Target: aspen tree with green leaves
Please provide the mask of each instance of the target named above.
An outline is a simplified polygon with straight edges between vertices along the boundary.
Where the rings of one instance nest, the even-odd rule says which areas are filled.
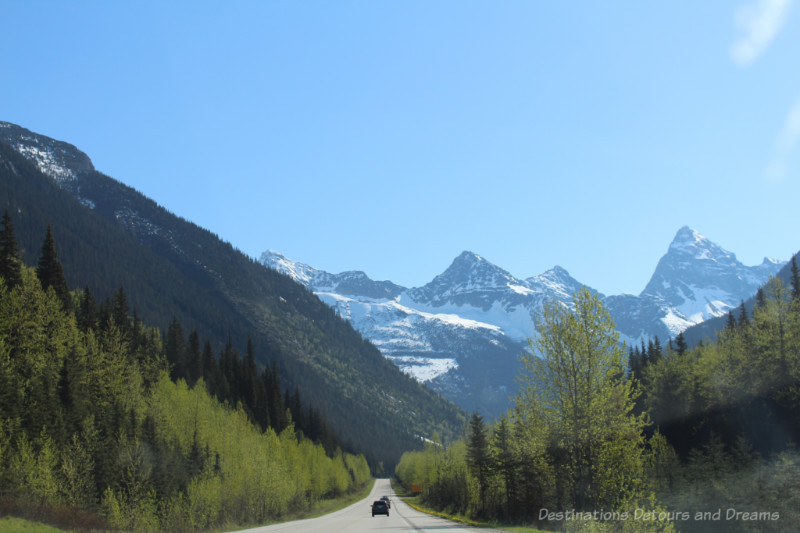
[[[625,504],[627,499],[638,495],[641,488],[643,471],[644,417],[632,414],[637,393],[626,375],[626,359],[614,323],[596,295],[584,288],[574,294],[574,308],[570,309],[557,302],[546,303],[536,325],[537,336],[529,341],[529,349],[522,357],[525,372],[517,406],[524,411],[538,413],[558,459],[555,465],[557,473],[563,480],[567,508],[590,509],[615,507]]]

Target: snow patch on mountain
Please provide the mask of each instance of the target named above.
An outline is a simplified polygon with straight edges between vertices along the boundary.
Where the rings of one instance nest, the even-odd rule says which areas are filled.
[[[387,356],[393,362],[404,372],[410,375],[418,381],[424,383],[431,381],[445,374],[449,371],[458,368],[458,363],[455,358],[435,358],[416,356]]]
[[[413,308],[421,312],[444,314],[450,316],[458,316],[485,325],[493,325],[496,330],[502,332],[513,340],[523,342],[534,333],[532,311],[523,305],[509,306],[501,301],[496,301],[487,309],[466,304],[460,305],[449,303],[443,303],[437,306],[433,306],[428,303],[415,301],[408,293],[404,293],[399,300],[409,308]]]
[[[272,250],[268,250],[262,254],[262,263],[266,264],[269,262],[271,267],[289,276],[296,281],[308,287],[310,287],[315,275],[318,270],[299,262],[293,261],[276,251]]]
[[[69,168],[63,166],[55,156],[51,148],[46,146],[42,147],[31,144],[16,143],[15,148],[19,153],[36,164],[39,169],[42,173],[51,177],[58,183],[66,181],[71,181],[76,178],[75,173]]]

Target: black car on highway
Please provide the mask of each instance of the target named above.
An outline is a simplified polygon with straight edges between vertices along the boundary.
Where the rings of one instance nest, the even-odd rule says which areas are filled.
[[[372,507],[372,514],[373,518],[376,514],[385,514],[388,518],[389,514],[389,508],[388,503],[382,500],[378,500],[373,502]]]

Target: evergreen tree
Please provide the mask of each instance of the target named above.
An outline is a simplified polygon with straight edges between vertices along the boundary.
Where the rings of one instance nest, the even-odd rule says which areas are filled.
[[[793,256],[791,262],[791,289],[792,299],[800,299],[800,270],[797,265],[796,256]]]
[[[263,379],[267,393],[267,402],[270,425],[276,432],[280,433],[287,425],[286,411],[288,404],[283,401],[283,396],[281,392],[280,380],[276,361],[272,363],[272,370],[263,374]]]
[[[468,466],[478,482],[479,492],[479,498],[481,502],[482,512],[486,510],[486,499],[489,483],[491,464],[491,457],[483,417],[476,412],[471,415],[469,426],[469,433],[467,443],[466,461]]]
[[[629,348],[628,363],[628,373],[630,377],[641,381],[642,375],[642,370],[643,370],[641,358],[638,348],[631,347]]]
[[[655,336],[653,343],[653,351],[650,357],[650,362],[657,362],[663,358],[663,350],[658,336]]]
[[[680,332],[677,336],[675,340],[676,352],[679,356],[683,356],[688,348],[687,344],[684,337],[683,332]]]
[[[78,325],[82,331],[86,332],[91,329],[95,329],[97,325],[97,307],[95,299],[88,285],[85,288],[80,300],[80,306],[77,317]]]
[[[739,313],[738,326],[741,331],[747,331],[750,325],[750,321],[743,299],[741,301],[739,309]]]
[[[736,321],[735,319],[732,311],[728,311],[730,312],[727,315],[727,319],[725,329],[727,331],[735,331],[737,326]]]
[[[121,284],[119,288],[114,294],[111,303],[111,310],[113,321],[126,338],[129,338],[132,329],[129,314],[129,306],[127,301],[127,297],[124,288]]]
[[[503,480],[504,496],[505,503],[504,508],[504,512],[506,519],[510,518],[513,509],[516,505],[518,485],[517,480],[517,474],[518,464],[514,453],[512,441],[513,438],[506,415],[500,417],[495,426],[493,437],[493,446],[495,450],[494,457],[494,461],[497,471]]]
[[[302,405],[299,388],[295,387],[294,394],[290,395],[288,389],[286,392],[286,397],[284,401],[286,407],[290,413],[296,429],[301,430],[307,430],[308,424]]]
[[[756,309],[762,309],[766,307],[767,301],[765,293],[763,288],[759,288],[756,293],[754,308],[754,315]]]
[[[186,350],[182,327],[176,316],[173,316],[173,319],[169,326],[166,337],[165,349],[165,353],[167,360],[171,367],[171,376],[173,380],[186,379],[186,373],[185,354]]]
[[[217,396],[219,387],[219,368],[213,353],[213,349],[210,341],[205,342],[202,354],[202,375],[206,383],[207,389],[210,395]]]
[[[237,351],[233,348],[230,336],[228,341],[219,358],[220,376],[218,398],[223,402],[227,402],[233,406],[239,398],[238,378],[239,374],[240,358]]]
[[[42,246],[41,253],[36,272],[44,290],[52,287],[66,309],[71,307],[71,303],[68,285],[64,273],[63,268],[58,258],[55,246],[55,241],[50,224],[48,225],[45,239]]]
[[[194,329],[190,332],[187,353],[187,381],[190,386],[195,384],[203,374],[203,368],[200,344],[200,338],[196,329]]]
[[[0,232],[0,275],[5,279],[6,285],[10,290],[18,286],[22,283],[21,270],[21,264],[12,222],[7,208],[2,219],[3,228]]]
[[[255,413],[256,405],[257,384],[258,374],[255,359],[255,353],[252,339],[248,337],[247,348],[247,354],[241,369],[242,376],[241,381],[241,394],[243,402],[251,413]]]

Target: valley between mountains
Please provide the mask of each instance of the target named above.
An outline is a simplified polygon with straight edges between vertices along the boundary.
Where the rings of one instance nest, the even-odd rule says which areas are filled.
[[[570,306],[573,293],[585,285],[559,266],[533,277],[519,278],[479,254],[467,251],[460,254],[446,270],[422,287],[407,288],[389,281],[374,281],[364,272],[327,273],[271,250],[262,253],[260,264],[285,275],[312,292],[405,373],[467,410],[496,415],[508,409],[520,366],[519,357],[534,332],[534,320],[545,301],[556,300]],[[286,367],[309,363],[308,347],[297,348],[296,340],[273,330],[288,299],[249,288],[263,283],[264,271],[252,268],[251,259],[208,232],[172,214],[135,191],[96,171],[89,157],[72,145],[42,136],[9,123],[0,123],[0,141],[30,163],[66,196],[59,200],[57,214],[70,196],[72,214],[63,217],[62,227],[76,226],[69,233],[93,250],[88,257],[67,249],[63,254],[67,272],[77,286],[97,282],[98,275],[86,261],[97,263],[102,245],[90,243],[90,235],[75,224],[84,217],[102,219],[131,240],[123,252],[150,258],[149,265],[162,272],[174,270],[187,290],[167,302],[161,300],[170,292],[155,286],[162,281],[140,280],[128,273],[101,275],[100,293],[110,293],[120,284],[150,286],[135,302],[154,322],[165,323],[174,315],[192,325],[208,319],[185,312],[192,304],[178,302],[180,298],[210,298],[214,309],[229,308],[224,322],[212,321],[207,328],[215,330],[221,343],[230,335],[243,345],[245,332],[254,327],[265,331],[264,343],[279,346]],[[614,319],[622,341],[631,346],[657,338],[664,344],[686,329],[723,316],[749,298],[787,263],[766,257],[760,265],[746,266],[728,251],[687,226],[679,229],[641,294],[598,295]],[[24,196],[19,188],[9,193],[9,202],[44,220],[51,215],[39,209],[40,198]],[[286,385],[309,388],[309,373],[296,368]],[[23,235],[31,235],[31,251],[39,234],[30,220],[22,224]],[[21,170],[8,161],[12,174]],[[138,255],[133,245],[144,248]],[[324,394],[314,400],[324,402]]]

